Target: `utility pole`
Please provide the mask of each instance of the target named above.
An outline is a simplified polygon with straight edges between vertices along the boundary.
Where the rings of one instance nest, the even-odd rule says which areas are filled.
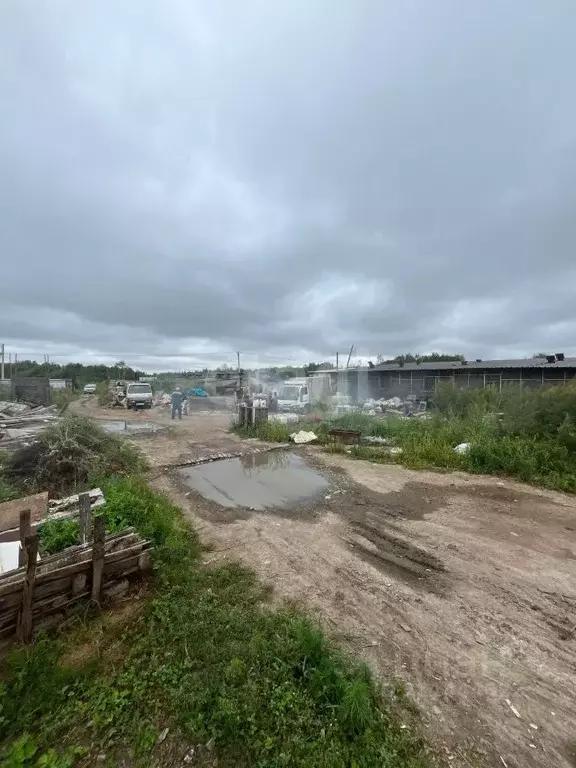
[[[336,370],[340,369],[339,368],[339,354],[340,353],[336,352]]]
[[[242,381],[240,363],[240,353],[241,352],[237,351],[237,364],[238,386],[239,392],[242,388]]]
[[[353,350],[354,349],[354,345],[352,344],[350,348],[350,349],[346,365],[346,368],[348,368]]]
[[[1,356],[0,371],[0,379],[4,381],[5,375],[5,346],[3,342],[1,345],[0,352]]]

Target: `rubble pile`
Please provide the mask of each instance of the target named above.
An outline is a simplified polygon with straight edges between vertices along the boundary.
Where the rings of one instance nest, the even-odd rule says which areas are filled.
[[[393,397],[388,399],[382,398],[377,400],[370,398],[363,403],[362,412],[367,415],[387,414],[397,416],[402,416],[411,417],[415,416],[420,417],[426,413],[427,405],[426,401],[422,399],[418,399],[415,395],[408,395],[404,400],[399,397]]]
[[[59,420],[58,406],[32,406],[27,403],[0,401],[0,449],[15,449],[29,444],[34,441],[39,432],[49,424]]]

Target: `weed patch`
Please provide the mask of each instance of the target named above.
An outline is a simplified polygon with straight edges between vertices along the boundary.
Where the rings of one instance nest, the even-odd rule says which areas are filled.
[[[393,457],[384,450],[368,452],[361,447],[350,455],[371,460],[400,462],[409,467],[459,469],[473,473],[510,476],[526,482],[568,492],[576,492],[576,385],[546,389],[509,389],[455,390],[441,387],[434,398],[435,412],[428,419],[379,419],[359,414],[350,414],[332,422],[342,428],[357,429],[365,436],[369,434],[389,438],[394,445],[402,448],[402,454]],[[471,444],[471,450],[465,454],[456,454],[453,448],[463,441]]]
[[[257,425],[240,426],[236,424],[232,426],[231,431],[245,438],[256,438],[264,441],[273,442],[290,442],[290,435],[294,430],[294,425],[290,428],[282,423],[271,420]]]
[[[86,485],[90,476],[96,474],[110,474],[125,475],[142,470],[145,464],[138,451],[131,443],[108,433],[97,423],[87,418],[75,415],[68,415],[60,421],[46,428],[39,436],[37,441],[15,452],[8,457],[3,467],[4,474],[10,481],[24,486],[27,490],[46,489],[54,493],[63,493]]]

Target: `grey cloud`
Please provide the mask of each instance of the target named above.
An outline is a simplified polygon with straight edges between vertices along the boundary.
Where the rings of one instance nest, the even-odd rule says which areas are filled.
[[[15,349],[38,341],[104,356],[150,355],[196,348],[223,358],[236,348],[286,358],[324,357],[353,343],[366,355],[451,348],[475,356],[526,354],[548,345],[575,353],[570,294],[574,289],[573,253],[576,242],[576,110],[571,94],[576,57],[572,37],[576,16],[575,4],[490,0],[475,7],[452,0],[334,3],[324,0],[284,2],[125,2],[39,4],[24,0],[0,9],[0,157],[1,337]]]

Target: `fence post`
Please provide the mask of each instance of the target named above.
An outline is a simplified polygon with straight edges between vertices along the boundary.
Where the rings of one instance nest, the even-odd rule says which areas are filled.
[[[96,602],[100,601],[102,579],[104,560],[105,528],[105,520],[104,516],[98,516],[94,518],[93,534],[92,571],[92,600]]]
[[[21,642],[28,643],[32,638],[32,607],[34,586],[37,563],[38,543],[38,534],[34,534],[26,537],[25,542],[27,561],[25,578],[23,587],[21,612],[19,617],[18,628],[18,638]]]
[[[19,531],[20,547],[18,557],[18,567],[23,567],[26,563],[26,555],[25,540],[31,533],[31,509],[27,509],[20,512],[19,521]]]
[[[89,493],[84,492],[79,495],[79,523],[81,543],[85,543],[90,540],[91,518],[91,509]]]

